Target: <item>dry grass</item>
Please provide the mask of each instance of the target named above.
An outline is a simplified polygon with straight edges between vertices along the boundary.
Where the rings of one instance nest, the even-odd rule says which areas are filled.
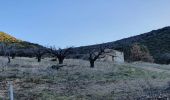
[[[33,58],[17,58],[12,60],[11,64],[6,64],[6,59],[1,56],[0,61],[1,66],[0,69],[1,73],[0,74],[0,82],[4,85],[6,81],[11,80],[14,82],[14,95],[16,100],[124,100],[143,99],[152,98],[160,96],[160,93],[163,93],[167,95],[168,94],[163,92],[170,87],[169,83],[169,79],[170,75],[168,72],[169,70],[167,66],[161,65],[147,64],[143,63],[123,64],[116,64],[109,62],[95,62],[95,68],[90,68],[89,62],[83,60],[69,59],[64,61],[65,66],[58,70],[51,69],[50,67],[58,63],[50,61],[50,58],[43,59],[41,63],[39,63]],[[4,86],[0,90],[0,97],[5,100],[8,94],[6,90],[8,86]],[[166,68],[167,72],[161,71],[150,70],[152,68],[156,68],[163,70]],[[137,67],[139,66],[146,66],[150,68],[149,70],[145,67]],[[163,66],[163,69],[159,66]]]

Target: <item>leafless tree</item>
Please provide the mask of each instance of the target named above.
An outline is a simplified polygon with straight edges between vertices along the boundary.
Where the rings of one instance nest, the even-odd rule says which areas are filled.
[[[90,67],[93,68],[94,68],[94,63],[104,52],[104,48],[100,46],[100,50],[98,52],[95,50],[90,51],[89,54],[89,58],[88,59],[90,63]]]
[[[41,62],[42,56],[47,53],[47,49],[42,47],[35,47],[34,49],[33,47],[33,51],[35,55],[38,60],[38,62]]]
[[[16,55],[16,50],[15,46],[16,48],[15,44],[1,43],[0,46],[2,56],[9,58],[8,59],[8,63],[12,62],[11,61],[11,57],[10,59],[11,56],[13,60],[14,59]]]
[[[51,53],[58,59],[59,63],[59,64],[63,64],[64,59],[67,57],[72,49],[72,47],[70,47],[63,49],[60,48],[56,49],[56,47],[51,47],[50,49],[50,53]]]
[[[8,51],[11,58],[14,59],[15,59],[16,55],[17,55],[17,51],[16,46],[15,44],[11,44],[8,48],[8,50],[6,51]]]

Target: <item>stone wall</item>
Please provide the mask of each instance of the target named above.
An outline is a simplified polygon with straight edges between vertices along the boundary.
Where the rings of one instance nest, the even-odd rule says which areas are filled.
[[[107,61],[119,63],[124,63],[124,53],[116,50],[110,49],[105,49],[105,53],[103,55],[102,54],[98,60],[103,61]]]
[[[114,62],[123,63],[124,63],[124,54],[125,53],[121,52],[115,50],[116,54],[114,58]]]

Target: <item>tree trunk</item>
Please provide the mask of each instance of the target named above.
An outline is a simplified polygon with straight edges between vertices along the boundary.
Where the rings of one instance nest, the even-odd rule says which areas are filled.
[[[16,55],[17,54],[13,54],[11,55],[12,59],[15,59]]]
[[[90,61],[90,67],[93,68],[94,68],[94,61]]]
[[[58,58],[59,62],[59,64],[63,64],[64,59],[60,58]]]
[[[41,57],[37,57],[39,63],[40,61],[41,63]]]
[[[8,63],[12,62],[11,61],[10,56],[8,56]]]
[[[15,59],[15,56],[12,56],[12,59]]]

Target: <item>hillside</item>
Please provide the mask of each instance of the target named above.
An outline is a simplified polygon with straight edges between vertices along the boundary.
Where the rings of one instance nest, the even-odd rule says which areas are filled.
[[[32,43],[25,41],[20,40],[4,32],[0,32],[0,43],[7,43],[8,45],[15,44],[15,48],[18,49],[16,51],[18,56],[31,56],[32,55],[32,51],[29,50],[34,47],[40,48],[38,47],[44,47],[38,44]]]
[[[169,63],[170,61],[170,27],[166,27],[146,33],[131,37],[127,38],[112,42],[105,43],[103,44],[99,44],[87,46],[78,47],[73,49],[72,55],[69,57],[74,58],[84,58],[84,55],[88,53],[90,50],[94,49],[98,50],[100,45],[101,45],[107,48],[112,48],[118,50],[123,51],[125,55],[125,60],[127,61],[129,60],[130,50],[131,45],[136,42],[141,44],[147,46],[151,54],[154,58],[156,63]],[[25,51],[29,51],[30,48],[35,47],[42,47],[41,45],[35,44],[32,43],[19,40],[3,32],[0,32],[0,43],[1,41],[5,42],[3,41],[17,42],[17,46]]]
[[[146,45],[150,51],[151,54],[154,58],[156,63],[168,63],[166,62],[170,60],[170,27],[166,27],[146,33],[131,37],[123,39],[113,42],[106,43],[102,44],[93,45],[89,46],[79,47],[75,49],[76,52],[82,54],[86,54],[87,52],[88,51],[92,49],[98,49],[99,45],[105,46],[105,47],[109,48],[113,48],[124,52],[125,54],[125,59],[128,60],[129,54],[129,48],[133,43],[137,42],[141,44]]]
[[[25,41],[23,41],[12,36],[4,32],[0,32],[0,44],[1,42],[4,43],[5,42],[9,44],[14,44],[12,43],[18,44],[16,46],[20,48],[28,48],[40,46],[40,45],[32,43]]]
[[[21,42],[21,40],[17,39],[16,38],[12,36],[7,34],[8,33],[0,32],[0,42],[12,42],[10,43],[17,42]]]
[[[170,61],[170,27],[166,27],[161,29],[151,31],[151,32],[143,34],[133,37],[121,40],[116,42],[116,43],[121,45],[122,47],[120,47],[121,49],[124,46],[130,45],[131,44],[135,42],[136,42],[146,45],[155,59],[156,62],[161,63],[166,63],[169,59]],[[126,44],[127,43],[129,44]]]

